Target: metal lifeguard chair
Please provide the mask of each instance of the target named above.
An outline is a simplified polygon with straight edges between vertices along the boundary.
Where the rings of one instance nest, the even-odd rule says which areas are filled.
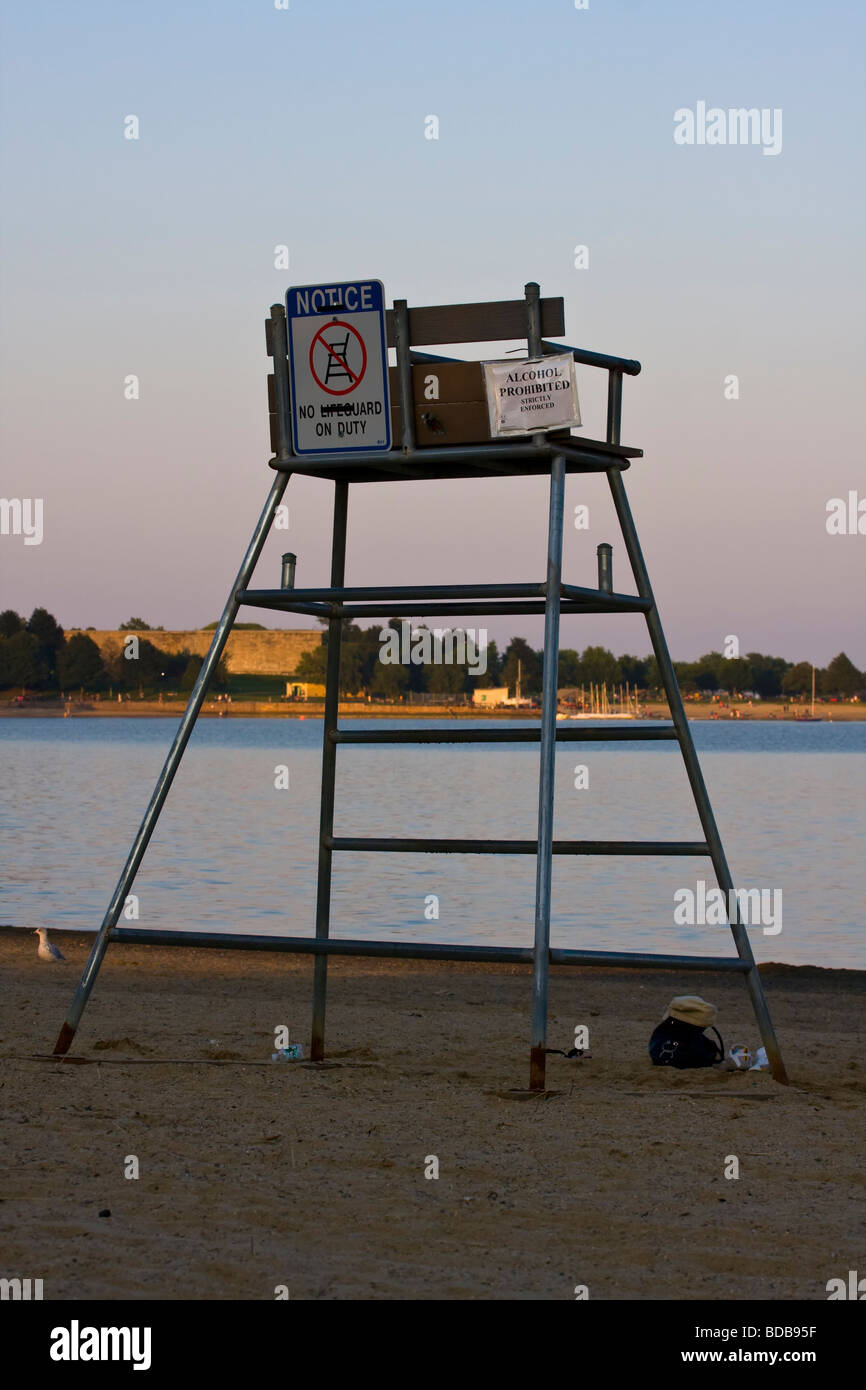
[[[274,304],[265,328],[274,373],[269,380],[273,483],[158,781],[55,1045],[54,1056],[64,1056],[72,1042],[109,942],[288,951],[315,955],[311,1060],[324,1057],[328,957],[343,955],[526,963],[533,971],[529,1084],[534,1091],[545,1087],[548,981],[550,964],[669,968],[740,973],[745,979],[774,1079],[786,1083],[786,1073],[703,778],[625,490],[623,474],[643,451],[621,444],[622,377],[640,373],[640,363],[549,341],[564,332],[563,299],[541,299],[538,284],[529,283],[523,300],[410,309],[399,299],[387,315],[387,343],[397,351],[391,370],[395,447],[362,455],[347,451],[316,459],[293,451],[286,310]],[[324,617],[328,633],[315,936],[290,938],[118,927],[117,923],[202,705],[209,684],[241,605]],[[351,730],[338,723],[341,634],[345,619],[518,614],[545,614],[543,682],[540,728]],[[344,582],[349,486],[380,480],[487,478],[546,474],[550,479],[548,539],[545,575],[530,582],[350,587]],[[538,743],[540,748],[538,834],[533,841],[334,837],[335,758],[342,745],[472,743]],[[332,860],[341,851],[534,854],[537,862],[534,945],[515,947],[336,939],[329,935]],[[727,901],[736,958],[550,948],[551,875],[553,855],[707,856]],[[554,765],[557,743],[677,740],[705,836],[701,841],[553,841]],[[672,723],[656,727],[557,727],[556,716],[560,616],[581,613],[643,613],[669,704]],[[577,363],[608,372],[606,437],[600,441],[562,432],[534,433],[507,443],[491,438],[479,365],[417,351],[420,346],[508,340],[526,338],[529,359],[569,353]],[[331,582],[328,588],[296,589],[289,571],[280,589],[250,589],[255,567],[292,472],[334,482]],[[634,595],[613,591],[609,564],[600,562],[597,590],[562,582],[564,484],[567,473],[606,473],[636,588]],[[434,370],[447,385],[433,405],[424,399],[423,378]]]

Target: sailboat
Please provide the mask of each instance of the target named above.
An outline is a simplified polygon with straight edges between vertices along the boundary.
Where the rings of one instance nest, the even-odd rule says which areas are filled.
[[[813,664],[812,669],[811,710],[810,715],[802,714],[794,716],[796,722],[822,722],[822,716],[815,716],[815,669]]]
[[[620,688],[620,708],[616,710],[611,709],[608,697],[606,682],[600,688],[596,685],[590,685],[590,709],[572,713],[566,717],[573,720],[584,719],[604,720],[633,719],[637,717],[637,694],[634,698],[635,708],[632,709],[631,697],[627,694],[624,709],[623,704],[622,690]]]

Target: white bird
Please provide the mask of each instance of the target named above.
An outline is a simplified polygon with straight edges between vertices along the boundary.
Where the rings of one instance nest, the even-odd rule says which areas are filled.
[[[57,947],[48,940],[47,930],[44,928],[34,929],[39,938],[39,943],[37,953],[39,959],[47,961],[63,961],[66,959]]]

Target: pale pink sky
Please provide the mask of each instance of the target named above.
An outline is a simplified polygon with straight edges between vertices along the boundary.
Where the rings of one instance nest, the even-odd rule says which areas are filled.
[[[711,14],[683,3],[551,8],[542,26],[516,0],[472,6],[441,0],[433,23],[424,7],[294,4],[288,13],[221,2],[202,7],[92,5],[87,26],[70,7],[20,9],[6,21],[2,163],[8,199],[3,221],[2,496],[44,498],[43,544],[0,535],[0,607],[49,607],[64,625],[114,626],[133,613],[171,629],[216,619],[269,486],[263,317],[289,285],[374,276],[411,304],[519,297],[528,278],[566,300],[567,342],[641,359],[644,374],[625,383],[624,439],[646,450],[626,479],[673,655],[687,660],[737,634],[741,646],[823,664],[841,649],[866,668],[866,535],[828,536],[826,501],[866,487],[862,448],[863,279],[862,86],[853,77],[863,18],[847,4],[732,3]],[[541,480],[361,485],[351,492],[348,582],[540,580],[545,562],[546,486]],[[699,102],[783,110],[784,144],[776,157],[756,147],[680,147],[673,142],[674,112]],[[293,528],[269,541],[257,582],[277,585],[281,549],[298,551],[300,585],[326,582],[331,484],[293,479],[288,492]],[[566,533],[565,577],[591,584],[598,542],[613,541],[616,586],[630,587],[603,478],[571,479],[567,502],[590,504],[591,531]],[[641,620],[570,619],[562,643],[649,651]],[[579,370],[587,434],[603,431],[603,377]],[[518,631],[540,645],[540,621],[514,619],[488,624],[499,641]],[[290,271],[274,270],[274,246],[290,246]],[[127,114],[139,115],[140,140],[123,139]],[[574,269],[575,245],[590,246],[589,270]],[[140,376],[140,400],[123,399],[128,374]],[[740,400],[724,399],[725,376],[739,376]],[[423,137],[428,113],[440,117],[439,140]]]

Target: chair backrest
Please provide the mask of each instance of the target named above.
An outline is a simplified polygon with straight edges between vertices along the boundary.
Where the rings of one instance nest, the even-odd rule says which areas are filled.
[[[408,309],[409,340],[412,347],[424,345],[500,341],[527,336],[527,300],[515,300],[449,305],[437,305]],[[542,336],[559,336],[565,332],[564,298],[539,299]],[[388,346],[396,347],[395,311],[391,308],[386,312]]]

